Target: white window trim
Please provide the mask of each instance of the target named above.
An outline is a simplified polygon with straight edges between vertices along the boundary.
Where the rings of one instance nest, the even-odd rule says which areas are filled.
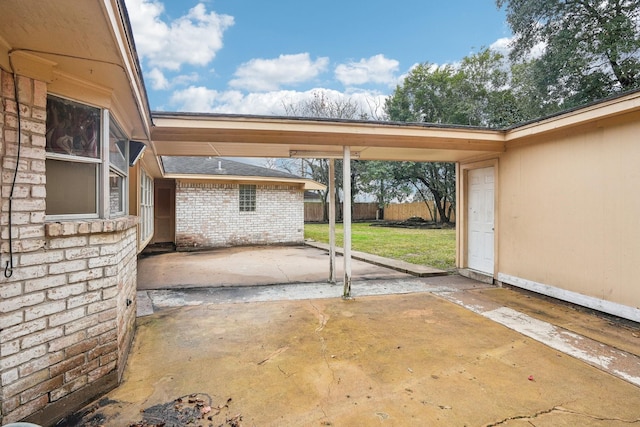
[[[46,157],[48,159],[59,160],[80,163],[94,163],[98,164],[102,163],[102,160],[93,158],[79,156],[75,156],[63,154],[59,153],[47,152]]]
[[[98,159],[93,159],[81,157],[70,156],[53,153],[50,156],[47,152],[46,159],[57,160],[63,160],[59,157],[64,157],[69,162],[98,164],[96,171],[96,181],[99,185],[101,171],[103,168],[102,162]],[[99,210],[97,208],[98,212],[89,214],[71,214],[49,215],[45,215],[45,220],[48,221],[71,220],[96,219],[100,219]],[[99,196],[99,188],[96,188],[96,207],[98,208],[100,203]],[[83,159],[78,161],[77,159]]]
[[[46,151],[45,158],[47,159],[58,160],[73,163],[88,163],[97,164],[96,195],[96,213],[86,214],[66,214],[46,215],[44,220],[49,221],[94,219],[109,219],[126,215],[129,210],[129,171],[124,172],[116,167],[111,167],[109,154],[110,144],[110,123],[112,115],[109,109],[104,108],[69,98],[50,93],[49,95],[64,99],[80,104],[100,109],[101,114],[100,127],[100,154],[99,158],[93,158],[80,156],[76,156]],[[122,177],[123,190],[123,210],[118,212],[110,212],[110,190],[109,183],[111,170],[112,171]]]
[[[111,163],[110,150],[111,122],[113,118],[113,124],[128,140],[128,137],[121,128],[109,110],[104,109],[105,115],[103,119],[103,125],[105,129],[105,135],[103,135],[105,143],[103,144],[107,161],[108,166],[103,169],[107,169],[106,176],[106,186],[104,187],[106,192],[105,203],[106,213],[104,217],[108,218],[124,216],[129,210],[129,196],[128,192],[129,188],[129,177],[128,170],[123,171]],[[113,212],[110,209],[110,175],[112,172],[122,178],[122,196],[123,198],[121,211]],[[125,156],[125,168],[128,169],[128,155]],[[125,152],[128,154],[128,148]]]
[[[110,218],[110,202],[109,179],[110,172],[109,161],[109,125],[110,115],[107,109],[102,109],[101,132],[101,151],[102,165],[99,183],[99,195],[100,199],[99,208],[100,217],[108,219]]]
[[[154,183],[143,168],[140,168],[140,230],[141,228],[140,237],[140,243],[144,242],[152,237],[154,229]]]
[[[104,168],[104,163],[102,158],[93,158],[89,157],[68,155],[60,153],[50,152],[45,150],[45,159],[59,160],[64,161],[80,163],[92,163],[98,165],[96,172],[96,212],[89,214],[71,214],[49,215],[45,215],[45,221],[73,220],[92,219],[100,219],[100,202],[99,198],[101,185],[100,180],[101,172]],[[99,106],[52,93],[47,93],[47,99],[51,94],[51,96],[83,105],[105,111]],[[101,121],[101,127],[103,126],[102,119]]]

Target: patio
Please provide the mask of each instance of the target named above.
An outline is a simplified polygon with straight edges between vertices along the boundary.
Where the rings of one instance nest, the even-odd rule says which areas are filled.
[[[144,290],[154,312],[138,319],[136,336],[121,386],[70,419],[67,425],[150,425],[172,421],[181,425],[242,425],[246,426],[307,425],[513,425],[623,425],[640,421],[640,326],[531,294],[479,283],[459,276],[416,278],[387,271],[392,276],[384,278],[384,268],[376,278],[353,281],[354,300],[341,300],[341,286],[318,282],[263,286]],[[326,262],[326,256],[318,256],[318,262]]]

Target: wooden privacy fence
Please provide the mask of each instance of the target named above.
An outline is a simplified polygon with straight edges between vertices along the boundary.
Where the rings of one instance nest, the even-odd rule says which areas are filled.
[[[378,207],[376,203],[354,203],[353,209],[352,219],[360,221],[383,219],[389,221],[403,221],[413,217],[420,217],[427,221],[434,221],[424,202],[415,202],[412,203],[388,204],[384,209],[383,217],[378,217]],[[323,204],[307,202],[304,205],[304,218],[305,222],[319,222],[323,221]],[[338,219],[342,219],[342,205],[339,205],[336,215]],[[434,210],[434,204],[432,200],[428,202],[432,213]],[[452,212],[450,221],[455,223],[455,212]]]
[[[304,222],[319,222],[323,220],[323,203],[312,203],[304,202]]]
[[[415,202],[413,203],[391,204],[385,206],[384,213],[384,219],[390,221],[403,221],[413,217],[420,217],[427,221],[433,221],[431,214],[424,202]],[[428,201],[431,212],[434,212],[434,201]],[[455,212],[452,212],[450,220],[451,222],[455,222]]]
[[[352,219],[361,221],[364,220],[376,220],[376,218],[378,207],[376,203],[354,203],[353,208]],[[304,218],[305,222],[319,222],[323,220],[323,207],[322,203],[308,203],[304,203]],[[342,218],[342,205],[339,205],[335,216],[340,219]]]

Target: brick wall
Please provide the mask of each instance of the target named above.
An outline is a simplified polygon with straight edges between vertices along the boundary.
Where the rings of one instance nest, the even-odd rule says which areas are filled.
[[[256,185],[256,212],[239,212],[239,184],[177,182],[176,188],[176,246],[181,249],[190,249],[244,245],[301,243],[304,239],[304,218],[303,189],[295,186],[281,185]]]
[[[135,318],[136,256],[136,217],[103,220],[45,223],[45,166],[46,84],[23,77],[18,77],[22,137],[18,169],[12,202],[13,270],[9,278],[0,273],[0,424],[26,419],[43,425],[52,424],[59,417],[78,408],[88,400],[116,385],[123,370],[131,340]],[[1,204],[1,227],[2,231],[1,260],[3,270],[9,259],[9,197],[17,159],[17,116],[12,75],[0,70],[1,92],[0,108]]]

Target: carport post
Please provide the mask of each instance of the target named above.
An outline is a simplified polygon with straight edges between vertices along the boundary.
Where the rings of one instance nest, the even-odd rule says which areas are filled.
[[[328,196],[329,202],[329,240],[330,270],[328,283],[336,284],[336,241],[335,226],[336,222],[335,195],[335,159],[329,159],[329,192]]]
[[[344,146],[343,149],[343,207],[344,251],[344,287],[343,298],[347,299],[351,298],[351,277],[352,273],[351,268],[351,168],[350,161],[351,155],[349,146]]]

